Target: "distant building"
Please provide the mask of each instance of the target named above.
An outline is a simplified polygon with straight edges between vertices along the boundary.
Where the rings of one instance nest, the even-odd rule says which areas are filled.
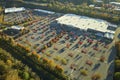
[[[55,12],[50,11],[46,10],[38,9],[33,9],[36,11],[45,13],[50,14],[54,14]]]
[[[120,3],[118,2],[110,2],[110,3],[114,8],[115,9],[120,9]]]
[[[109,3],[113,8],[114,10],[119,11],[120,11],[120,3],[118,2],[111,2]]]
[[[101,0],[96,0],[96,2],[100,3],[104,2]]]
[[[95,7],[95,9],[101,9],[101,7]]]
[[[113,10],[120,11],[120,7],[119,9],[115,9]]]
[[[90,5],[88,6],[90,7],[94,7],[96,6],[92,4]]]
[[[57,19],[56,20],[58,24],[65,25],[72,27],[75,27],[85,31],[88,31],[95,32],[95,34],[101,36],[101,37],[105,37],[111,39],[113,39],[115,31],[117,27],[117,25],[114,25],[107,22],[103,20],[91,18],[83,16],[79,16],[74,14],[65,14],[65,15]]]
[[[110,2],[110,4],[118,6],[120,6],[120,2]]]
[[[24,7],[20,7],[18,8],[15,7],[11,8],[5,8],[5,13],[18,12],[26,10]]]

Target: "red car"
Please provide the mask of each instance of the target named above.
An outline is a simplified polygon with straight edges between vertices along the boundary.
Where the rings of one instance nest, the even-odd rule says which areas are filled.
[[[84,48],[81,52],[86,54],[87,52],[86,48],[85,50]]]
[[[54,50],[58,50],[58,48],[54,46]]]
[[[68,56],[73,57],[73,54],[71,53],[69,53]]]
[[[75,64],[71,64],[70,67],[72,69],[76,70],[76,65]]]
[[[66,36],[65,39],[68,40],[69,38],[69,36]]]
[[[103,47],[108,49],[109,47],[110,46],[106,45]]]
[[[104,62],[105,61],[105,57],[103,56],[101,56],[100,59],[101,62]]]
[[[84,42],[80,41],[77,43],[81,45],[81,44]]]
[[[92,48],[97,51],[100,50],[96,47]]]
[[[94,41],[90,39],[86,40],[90,43],[92,43]]]
[[[93,63],[92,61],[88,60],[87,59],[86,64],[87,64],[91,66]]]
[[[23,40],[21,39],[23,38],[19,38],[19,41]]]

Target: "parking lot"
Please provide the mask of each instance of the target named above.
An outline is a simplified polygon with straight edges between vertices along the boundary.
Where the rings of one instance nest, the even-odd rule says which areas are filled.
[[[13,13],[9,13],[5,15],[4,20],[6,22],[13,23],[14,21],[14,24],[20,24],[26,21],[29,21],[36,18],[33,17],[32,11],[25,10],[27,11]]]
[[[114,64],[113,64],[115,56],[116,50],[115,52],[114,41],[110,40],[100,37],[94,35],[94,33],[92,33],[78,29],[74,28],[69,28],[68,26],[60,25],[62,26],[50,25],[54,20],[60,16],[54,15],[50,15],[48,14],[44,15],[41,13],[34,13],[35,16],[36,14],[39,18],[40,19],[33,20],[30,25],[27,26],[28,29],[29,27],[30,32],[16,39],[16,42],[23,44],[23,45],[28,47],[32,50],[30,51],[34,51],[34,50],[43,57],[46,57],[50,59],[55,61],[55,63],[60,65],[63,67],[64,71],[64,73],[74,80],[91,80],[91,77],[95,74],[100,74],[101,77],[100,80],[112,80],[113,71]],[[83,69],[86,73],[86,75],[85,76],[82,72]]]

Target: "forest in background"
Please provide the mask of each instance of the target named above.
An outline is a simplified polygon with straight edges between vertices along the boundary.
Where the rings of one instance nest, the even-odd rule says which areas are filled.
[[[78,4],[73,3],[75,2],[71,2],[75,0],[65,0],[65,3],[64,0],[33,0],[35,1],[31,0],[14,0],[12,1],[7,1],[6,6],[7,7],[22,7],[35,9],[36,8],[48,10],[57,12],[62,13],[71,13],[81,15],[90,17],[103,19],[116,24],[120,24],[120,16],[119,18],[120,12],[118,11],[116,11],[112,9],[107,8],[109,7],[104,7],[103,5],[104,3],[99,4],[94,2],[94,0],[93,1],[91,0],[81,0],[84,2],[80,2],[80,5],[78,1]],[[96,5],[102,6],[102,8],[101,9],[97,9],[89,7],[88,3],[89,4],[90,3],[94,3]]]
[[[23,1],[28,1],[41,2],[45,2],[45,3],[49,2],[47,3],[56,1],[60,2],[65,3],[65,2],[77,4],[81,4],[86,3],[91,4],[96,2],[96,0],[25,0]],[[101,0],[105,3],[106,3],[114,1],[120,2],[120,0]]]
[[[120,78],[120,41],[116,43],[117,54],[116,57],[115,63],[115,67],[114,80],[119,80]]]

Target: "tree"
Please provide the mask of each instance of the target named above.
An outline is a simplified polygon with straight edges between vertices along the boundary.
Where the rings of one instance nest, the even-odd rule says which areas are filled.
[[[115,72],[115,76],[114,74],[115,80],[119,80],[120,78],[120,72]]]
[[[12,65],[12,61],[11,60],[7,60],[7,63],[10,67]]]
[[[91,11],[91,15],[96,16],[97,13],[95,11]]]
[[[65,65],[67,64],[67,60],[66,59],[62,59],[61,62],[64,66]]]
[[[55,66],[56,65],[54,61],[52,60],[50,60],[48,64],[49,64],[49,65],[52,70]]]
[[[25,47],[25,50],[29,52],[30,52],[30,48],[29,47]]]
[[[2,62],[4,61],[0,61],[0,75],[2,75],[7,72],[7,70],[8,66],[4,64],[6,63]]]
[[[113,17],[112,21],[115,22],[119,22],[120,18],[115,16],[116,17]]]
[[[40,54],[36,54],[38,61],[41,57]]]
[[[98,74],[93,74],[91,78],[93,79],[91,80],[99,80],[101,77],[101,75],[97,73]]]
[[[43,58],[43,61],[44,63],[48,63],[49,61],[47,58]]]
[[[87,70],[82,69],[81,71],[80,71],[82,75],[87,76],[88,73]]]
[[[27,80],[31,77],[30,76],[28,72],[23,72],[23,79]]]
[[[18,74],[17,70],[12,70],[7,73],[6,74],[5,80],[21,80]]]
[[[120,41],[115,44],[117,51],[117,55],[119,59],[120,57]]]
[[[115,60],[115,66],[116,70],[119,70],[120,72],[120,60]]]
[[[59,61],[60,60],[60,56],[56,56],[55,55],[54,60]]]
[[[36,79],[30,78],[30,80],[34,80]]]
[[[56,71],[57,71],[61,73],[63,72],[63,68],[59,65],[56,65],[55,67]]]
[[[36,51],[33,51],[32,54],[35,55],[37,54]]]

